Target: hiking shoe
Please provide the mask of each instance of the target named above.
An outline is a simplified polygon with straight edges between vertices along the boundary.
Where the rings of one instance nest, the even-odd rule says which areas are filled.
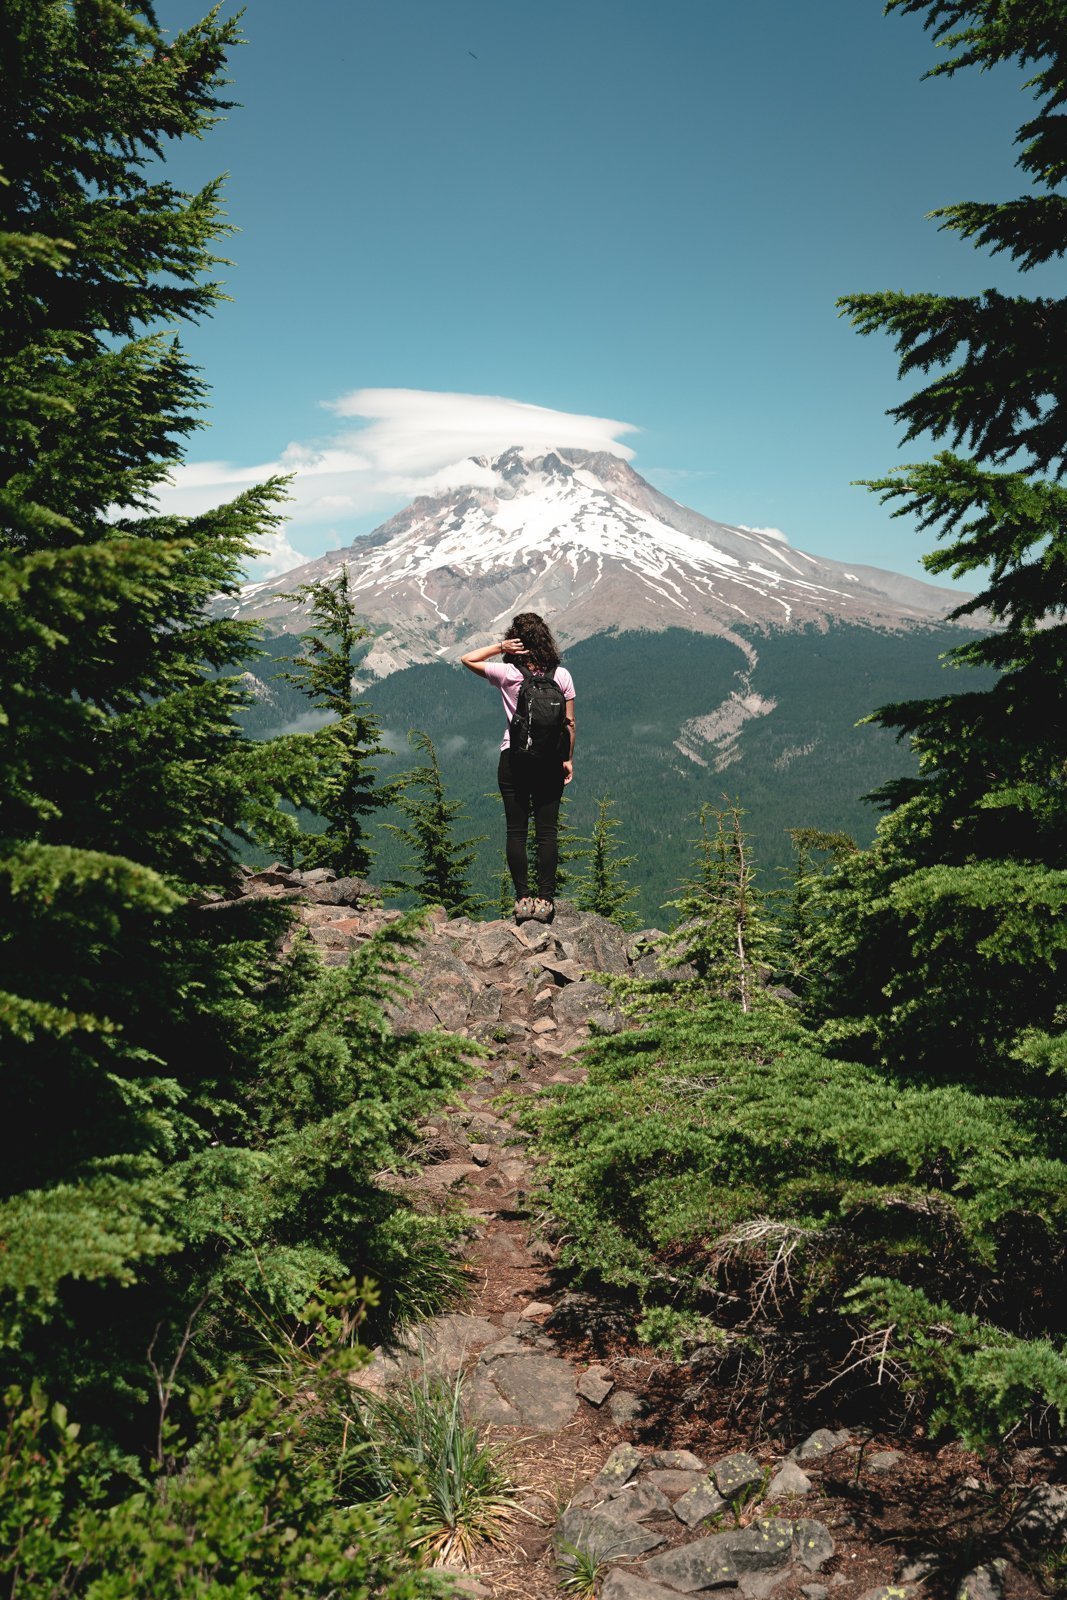
[[[554,903],[549,899],[536,898],[532,902],[531,918],[543,923],[550,923],[554,916]]]
[[[523,897],[515,901],[513,909],[514,919],[518,922],[533,919],[536,915],[534,907],[536,903],[531,897]]]

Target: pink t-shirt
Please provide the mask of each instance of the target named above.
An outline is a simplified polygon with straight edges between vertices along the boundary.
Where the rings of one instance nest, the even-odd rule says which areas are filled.
[[[502,751],[509,747],[510,733],[510,722],[516,711],[519,692],[524,676],[518,667],[510,663],[489,661],[485,663],[485,677],[500,688],[506,719],[506,731],[500,747]],[[570,672],[558,666],[552,675],[567,701],[575,699],[575,690]]]

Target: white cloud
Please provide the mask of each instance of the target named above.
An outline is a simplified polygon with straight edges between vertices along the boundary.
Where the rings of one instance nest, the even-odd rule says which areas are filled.
[[[245,466],[225,461],[190,462],[175,469],[170,482],[159,494],[161,509],[186,516],[227,500],[245,486],[279,474],[294,474],[286,510],[289,530],[310,530],[300,541],[305,553],[297,553],[284,530],[266,542],[266,555],[254,564],[253,575],[259,579],[284,571],[328,547],[321,525],[396,511],[416,495],[491,482],[489,469],[468,459],[494,456],[515,444],[530,449],[573,447],[604,451],[629,459],[635,453],[618,438],[637,429],[624,421],[558,411],[505,397],[397,389],[359,389],[324,404],[337,420],[336,432],[326,440],[290,443],[277,460]],[[352,537],[343,527],[330,529],[335,545]]]
[[[742,530],[784,543],[789,544],[788,536],[781,530],[775,527],[755,527],[738,523],[736,526]]]
[[[307,558],[295,549],[289,541],[286,528],[282,527],[269,533],[258,545],[261,554],[249,564],[249,574],[257,580],[268,579],[285,573],[302,564]]]

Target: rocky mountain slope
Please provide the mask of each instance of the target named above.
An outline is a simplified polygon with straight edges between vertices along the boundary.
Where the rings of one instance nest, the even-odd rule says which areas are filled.
[[[550,617],[562,643],[571,644],[609,630],[681,628],[729,638],[752,663],[752,645],[743,633],[843,621],[890,629],[940,621],[961,597],[956,593],[876,568],[840,563],[796,550],[774,533],[720,524],[659,493],[620,458],[569,448],[530,456],[515,447],[495,459],[470,458],[468,484],[433,497],[420,497],[366,537],[277,578],[247,585],[224,609],[240,619],[264,621],[271,631],[298,633],[307,625],[303,607],[283,596],[300,584],[331,578],[347,565],[357,606],[378,633],[365,666],[378,677],[414,663],[456,660],[465,648],[497,638],[513,613],[531,609]]]

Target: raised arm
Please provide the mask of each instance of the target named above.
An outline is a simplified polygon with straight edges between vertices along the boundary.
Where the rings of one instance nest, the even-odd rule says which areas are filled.
[[[486,646],[463,655],[460,660],[464,666],[479,675],[485,676],[485,663],[496,656],[505,654],[524,655],[526,651],[520,640],[511,639]]]

